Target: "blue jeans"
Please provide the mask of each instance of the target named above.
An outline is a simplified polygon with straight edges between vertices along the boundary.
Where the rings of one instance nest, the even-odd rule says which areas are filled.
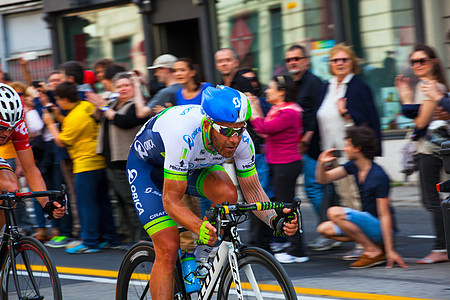
[[[315,172],[317,161],[312,158],[308,155],[304,154],[303,158],[304,166],[304,186],[305,192],[309,200],[312,204],[317,215],[320,215],[323,196],[323,186],[316,182],[315,176]]]
[[[120,245],[120,239],[116,232],[112,212],[112,208],[109,197],[105,169],[75,173],[74,174],[75,190],[81,227],[81,237],[83,244],[90,248],[97,248],[101,238],[113,246]]]

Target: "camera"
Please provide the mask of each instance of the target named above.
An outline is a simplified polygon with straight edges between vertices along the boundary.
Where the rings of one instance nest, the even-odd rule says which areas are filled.
[[[337,158],[343,157],[342,156],[342,150],[338,149],[337,149],[333,151],[333,155]]]
[[[43,109],[50,113],[52,112],[52,107],[50,106],[46,106],[41,108]]]
[[[31,83],[34,88],[40,88],[41,86],[40,81],[32,81],[32,83]]]

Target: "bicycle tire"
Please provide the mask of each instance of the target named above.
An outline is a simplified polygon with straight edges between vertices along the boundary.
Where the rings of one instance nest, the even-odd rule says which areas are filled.
[[[292,300],[297,298],[293,285],[286,272],[279,262],[269,253],[263,249],[252,247],[241,249],[238,259],[238,268],[244,295],[244,299],[259,299],[250,284],[245,272],[245,268],[250,266],[262,295],[263,299],[287,299]],[[233,276],[229,263],[224,270],[218,290],[218,299],[231,299],[230,296],[236,294],[235,288],[232,287],[233,281]]]
[[[152,243],[144,241],[136,244],[127,252],[121,264],[118,275],[116,287],[116,300],[152,299],[148,287],[148,283],[150,278],[155,257],[154,249]],[[184,294],[182,284],[183,284],[178,273],[180,270],[178,264],[174,271],[175,283],[174,299],[191,299],[188,295]],[[178,293],[181,298],[175,298]]]
[[[14,250],[15,256],[15,264],[18,275],[18,281],[22,298],[20,299],[48,299],[61,300],[62,296],[60,280],[54,264],[46,248],[37,240],[31,237],[21,237],[17,242]],[[18,299],[12,268],[11,253],[11,249],[4,258],[2,262],[0,279],[1,289],[1,300]],[[35,283],[33,287],[33,279]]]

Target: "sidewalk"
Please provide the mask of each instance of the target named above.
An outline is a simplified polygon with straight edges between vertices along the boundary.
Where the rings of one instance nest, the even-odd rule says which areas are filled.
[[[404,206],[414,207],[421,206],[420,193],[420,188],[418,183],[414,182],[405,183],[401,186],[392,187],[390,195],[391,202],[394,207]],[[311,204],[308,200],[304,191],[303,183],[297,184],[296,195],[301,199],[305,199],[304,204],[309,205]]]

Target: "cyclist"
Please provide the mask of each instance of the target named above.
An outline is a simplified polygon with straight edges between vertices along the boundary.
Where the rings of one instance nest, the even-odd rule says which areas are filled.
[[[127,164],[128,178],[136,210],[145,229],[152,239],[156,256],[153,269],[158,271],[158,275],[150,277],[150,289],[153,299],[173,299],[173,272],[179,246],[178,224],[199,235],[200,243],[214,245],[217,240],[217,231],[209,222],[199,219],[181,201],[185,193],[195,196],[209,198],[214,204],[225,202],[236,203],[238,196],[237,191],[232,181],[220,164],[234,156],[237,176],[245,199],[250,202],[269,201],[259,182],[255,167],[255,156],[253,143],[245,129],[246,122],[251,114],[249,101],[243,93],[225,86],[218,86],[218,88],[208,87],[203,93],[202,105],[187,105],[170,107],[148,121],[138,133],[132,145]],[[259,218],[271,227],[288,235],[293,235],[297,229],[297,218],[290,223],[285,223],[285,214],[290,211],[286,209],[278,215],[275,211],[266,211],[256,212]]]
[[[25,177],[29,186],[32,191],[39,191],[46,190],[46,186],[41,174],[35,163],[33,153],[30,146],[28,138],[28,131],[24,119],[23,104],[20,97],[14,89],[8,85],[0,83],[0,145],[3,145],[10,140],[12,140],[18,158],[22,166]],[[17,178],[10,165],[4,159],[0,158],[0,191],[19,191],[19,186]],[[43,211],[56,218],[61,218],[65,212],[65,208],[55,201],[50,203],[47,197],[38,198],[38,200],[43,207]],[[4,214],[0,214],[0,229],[5,223]]]

